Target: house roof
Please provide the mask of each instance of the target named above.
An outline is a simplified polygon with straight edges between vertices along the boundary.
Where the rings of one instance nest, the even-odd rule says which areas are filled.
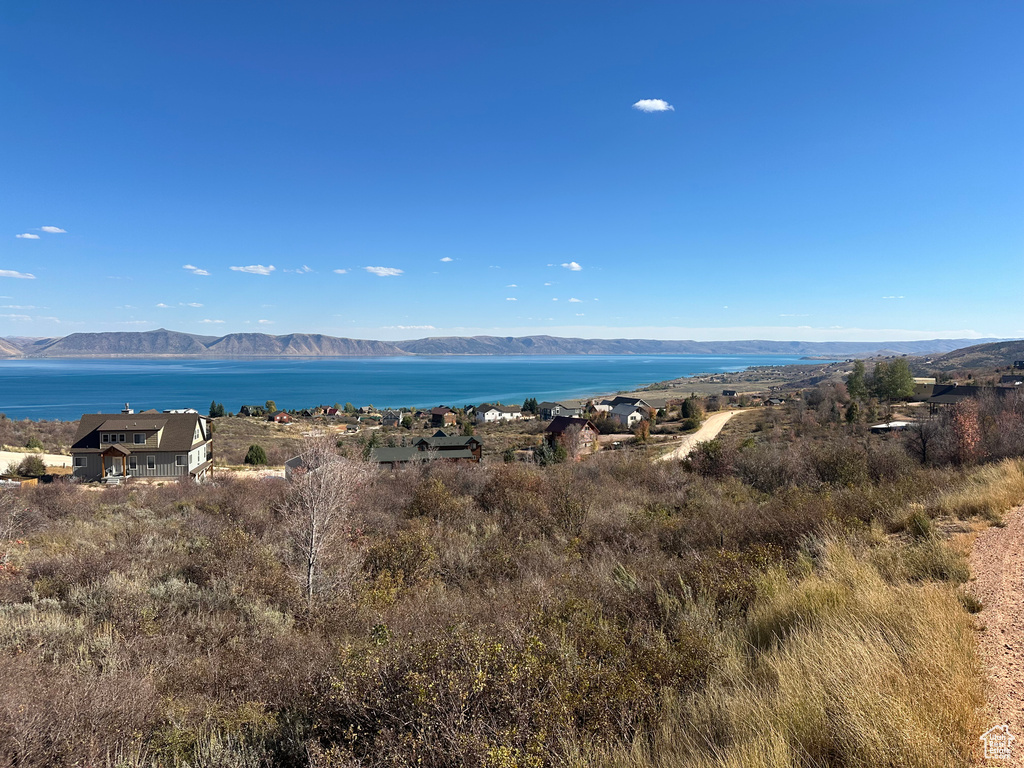
[[[570,428],[577,427],[581,428],[588,427],[596,432],[594,424],[588,419],[575,417],[561,416],[557,416],[549,423],[544,432],[555,434],[561,434]]]
[[[401,418],[402,414],[398,411],[392,410],[386,410],[382,413],[384,418]]]
[[[166,423],[166,419],[140,418],[135,419],[122,417],[112,418],[105,421],[96,428],[102,431],[156,431],[164,427]]]
[[[635,398],[620,396],[618,396],[610,400],[603,401],[613,407],[624,404],[649,408],[650,406],[641,398]]]
[[[126,456],[131,455],[131,451],[124,444],[111,444],[100,452],[104,454],[115,452]]]
[[[627,416],[640,411],[641,407],[632,404],[622,403],[613,407],[611,411],[613,413],[619,415]]]
[[[433,415],[444,415],[448,413],[453,413],[452,409],[451,409],[446,406],[439,406],[431,409],[430,412]]]
[[[975,398],[990,393],[996,396],[1005,396],[1007,392],[1013,392],[1014,388],[1004,387],[985,387],[973,385],[934,385],[931,396],[927,398],[926,403],[944,405],[955,404],[967,398]]]
[[[485,403],[476,408],[477,413],[483,413],[491,410],[495,410],[504,413],[521,413],[521,406],[515,405],[498,405]]]
[[[428,447],[435,448],[442,448],[460,446],[469,446],[475,444],[481,444],[480,440],[472,436],[451,436],[445,435],[441,436],[422,437],[414,442],[414,447],[425,443]]]
[[[91,451],[96,452],[100,450],[100,432],[114,430],[104,425],[113,422],[131,424],[137,421],[140,426],[124,426],[123,431],[136,430],[147,431],[143,424],[163,423],[163,431],[158,448],[147,447],[147,452],[162,451],[187,451],[192,447],[195,429],[201,418],[200,414],[162,414],[156,420],[149,416],[138,418],[116,414],[100,414],[85,414],[81,417],[76,435],[71,447],[72,451]]]

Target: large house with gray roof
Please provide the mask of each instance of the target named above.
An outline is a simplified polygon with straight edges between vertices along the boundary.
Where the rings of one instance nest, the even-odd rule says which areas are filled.
[[[212,474],[212,442],[208,419],[197,413],[174,413],[151,410],[139,413],[103,414],[86,414],[82,416],[71,450],[74,477],[82,481],[122,482],[129,478],[172,479],[188,476],[199,482]]]

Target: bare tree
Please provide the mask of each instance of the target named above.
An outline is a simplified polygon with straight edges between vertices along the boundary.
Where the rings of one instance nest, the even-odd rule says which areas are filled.
[[[285,511],[295,546],[304,568],[304,588],[309,606],[320,587],[320,568],[322,557],[350,527],[356,501],[359,493],[371,480],[374,473],[371,464],[344,459],[336,453],[334,443],[330,438],[321,437],[310,440],[302,456],[304,466],[293,475],[294,483]]]

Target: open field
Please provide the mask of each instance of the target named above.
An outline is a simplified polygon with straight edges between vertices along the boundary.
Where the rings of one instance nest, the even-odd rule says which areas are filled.
[[[480,766],[800,766],[804,765],[969,766],[977,758],[977,735],[990,725],[966,584],[970,573],[964,550],[946,539],[964,526],[982,529],[1024,498],[1024,471],[1002,431],[981,431],[985,458],[959,464],[937,449],[924,464],[901,435],[870,436],[863,421],[847,423],[833,405],[843,390],[828,387],[782,407],[742,411],[684,461],[652,461],[656,448],[608,452],[546,468],[492,459],[480,465],[419,465],[396,472],[367,471],[359,461],[337,464],[337,483],[354,482],[352,494],[337,498],[330,537],[309,566],[302,523],[324,498],[305,482],[219,476],[207,486],[171,483],[90,490],[58,482],[0,496],[5,526],[0,548],[0,759],[26,766],[101,762],[110,754],[123,766]],[[273,434],[282,451],[305,430],[236,418],[216,421],[239,444]],[[487,440],[535,438],[502,424]],[[991,420],[1014,431],[1011,413]]]

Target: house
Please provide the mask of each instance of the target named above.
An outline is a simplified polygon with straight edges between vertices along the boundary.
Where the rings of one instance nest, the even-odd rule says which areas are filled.
[[[1020,374],[1014,375],[1005,375],[1001,377],[999,384],[1013,386],[1021,386],[1024,382],[1024,375]]]
[[[468,451],[471,456],[471,460],[475,463],[479,462],[482,456],[482,442],[474,436],[458,435],[449,435],[439,429],[432,436],[420,438],[413,443],[414,447],[423,452],[437,452],[441,458],[470,458],[465,456],[454,456],[454,452]]]
[[[160,413],[156,411],[147,411],[137,414],[86,414],[82,416],[71,450],[74,477],[83,481],[120,482],[128,478],[160,478],[171,479],[189,476],[200,482],[213,472],[212,441],[207,418],[197,413]]]
[[[457,421],[457,417],[454,411],[446,406],[438,406],[430,410],[431,426],[437,427],[452,426],[456,425]]]
[[[473,436],[451,436],[439,430],[433,436],[418,439],[411,447],[386,447],[376,448],[371,451],[370,460],[379,464],[385,464],[393,468],[403,464],[421,461],[435,461],[439,460],[456,462],[479,463],[482,455],[482,442]]]
[[[617,422],[627,429],[630,429],[645,418],[645,413],[639,406],[623,403],[613,407],[609,413],[608,418]]]
[[[589,419],[564,416],[559,416],[554,418],[545,430],[545,438],[550,446],[561,445],[567,449],[575,447],[578,452],[593,449],[596,444],[598,433],[596,427]],[[575,441],[575,446],[571,445]]]
[[[550,420],[557,416],[563,416],[577,417],[583,415],[583,408],[576,406],[569,406],[559,403],[546,401],[539,404],[538,407],[540,418],[544,420]]]
[[[401,426],[402,417],[402,413],[398,411],[389,409],[384,411],[382,415],[382,425],[385,427],[397,427]]]
[[[305,462],[301,456],[297,456],[285,462],[285,479],[289,481],[306,471],[306,466]]]
[[[493,405],[485,403],[476,408],[476,414],[475,418],[478,423],[490,423],[500,421],[505,421],[520,420],[522,417],[521,407],[516,405],[509,406],[501,405]]]
[[[595,412],[609,413],[612,409],[611,399],[606,399],[600,401],[593,404],[593,408]]]
[[[771,397],[764,400],[764,405],[769,406],[776,406],[780,405],[785,404],[786,401],[784,399],[776,397]]]
[[[990,394],[996,397],[1004,396],[1015,391],[1012,387],[988,387],[968,385],[947,384],[949,385],[937,385],[932,388],[930,395],[925,400],[929,406],[930,412],[934,413],[939,407],[954,405],[963,400],[971,398],[978,398]]]
[[[287,413],[283,411],[278,411],[268,417],[268,421],[280,424],[287,424],[292,422],[292,417]]]
[[[722,396],[729,397],[737,397],[737,391],[730,389],[722,389]]]
[[[1014,361],[1013,366],[1014,369],[1024,369],[1024,361]]]

